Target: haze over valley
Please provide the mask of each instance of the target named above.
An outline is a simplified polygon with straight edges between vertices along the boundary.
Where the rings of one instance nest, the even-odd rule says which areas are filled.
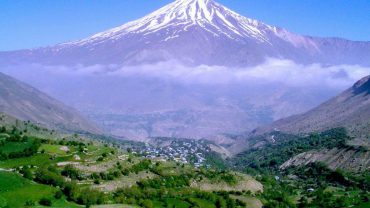
[[[181,137],[216,140],[224,135],[237,135],[288,116],[304,112],[335,95],[369,73],[370,44],[366,42],[352,41],[336,38],[317,38],[299,35],[240,15],[214,1],[196,0],[183,0],[174,2],[142,18],[78,41],[74,41],[43,48],[0,53],[0,63],[2,71],[30,84],[76,108],[110,134],[130,139],[143,140],[149,137]]]
[[[0,208],[36,207],[153,208],[173,207],[190,208],[364,208],[370,206],[370,41],[349,40],[338,37],[316,37],[296,33],[237,13],[214,0],[176,0],[140,18],[82,39],[36,48],[0,52]],[[56,21],[61,17],[64,24],[81,24],[81,31],[86,30],[88,16],[107,9],[114,19],[114,10],[122,1],[79,0],[59,2],[58,1],[0,1],[0,6],[6,18],[0,18],[0,23],[18,24],[26,17],[28,23],[14,30],[0,31],[0,37],[25,33],[24,37],[39,44],[44,41],[32,36],[35,32],[26,28],[44,24],[34,20],[46,13],[48,26],[62,31],[64,27]],[[309,28],[308,20],[315,21],[317,17],[328,25],[334,20],[340,34],[363,33],[359,19],[370,5],[368,1],[312,0],[308,2],[298,1],[279,1],[279,5],[291,19],[290,23]],[[154,1],[129,1],[123,11],[134,10],[136,4],[146,8]],[[269,8],[259,12],[278,19],[275,2],[269,1]],[[291,11],[298,5],[306,10],[321,10],[312,16]],[[241,7],[251,3],[262,6],[266,1],[233,2]],[[349,21],[359,29],[352,31],[342,29]],[[349,16],[346,21],[335,16],[338,11]],[[314,28],[313,35],[320,30],[334,30],[334,28]],[[66,30],[59,34],[67,39],[71,30]],[[109,17],[93,22],[108,24]],[[0,44],[13,45],[0,38]],[[58,12],[52,11],[57,3]],[[261,7],[249,8],[258,11]],[[75,17],[75,10],[81,19]]]

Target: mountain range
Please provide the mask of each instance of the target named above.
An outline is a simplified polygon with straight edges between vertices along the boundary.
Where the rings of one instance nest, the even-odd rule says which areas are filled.
[[[42,92],[26,84],[12,78],[0,72],[0,112],[22,120],[34,122],[42,125],[42,126],[64,131],[68,131],[97,133],[101,133],[101,130],[92,123],[83,118],[77,111],[72,108],[65,105]]]
[[[264,62],[267,57],[293,60],[297,63],[307,64],[314,63],[320,63],[329,65],[346,64],[358,64],[370,66],[370,42],[358,42],[335,38],[320,38],[298,35],[281,28],[268,25],[262,22],[248,18],[236,13],[213,0],[177,0],[168,5],[142,18],[78,41],[69,42],[49,47],[11,52],[1,52],[0,57],[0,63],[14,64],[35,63],[40,63],[48,65],[74,65],[79,64],[88,65],[101,64],[138,65],[146,63],[151,64],[171,60],[176,60],[182,63],[192,65],[245,66],[256,65]]]
[[[294,134],[301,134],[324,131],[331,128],[346,127],[352,136],[361,137],[368,137],[370,130],[370,76],[367,76],[356,82],[353,86],[342,93],[313,109],[303,114],[293,116],[279,120],[268,126],[257,129],[254,133],[259,134],[276,130]]]
[[[194,207],[350,207],[357,208],[370,207],[370,42],[359,42],[335,38],[319,38],[300,35],[240,15],[212,0],[178,0],[142,18],[84,39],[42,48],[0,53],[0,207]]]
[[[350,142],[350,145],[370,148],[370,142],[369,138],[370,132],[370,76],[366,76],[358,81],[351,87],[333,98],[304,113],[295,115],[278,120],[268,125],[260,127],[237,138],[235,143],[229,147],[229,151],[236,153],[262,146],[266,144],[279,142],[276,135],[281,133],[285,134],[305,136],[314,133],[318,133],[337,128],[345,128],[349,136],[353,138]],[[319,153],[322,156],[326,156],[328,160],[334,156],[333,153],[340,154],[348,153],[348,150],[342,151],[337,149],[330,152],[326,150]],[[314,154],[307,157],[315,160]],[[357,150],[350,149],[353,153],[357,153]],[[305,158],[306,154],[299,156]],[[332,154],[331,156],[327,156],[328,153]]]
[[[304,112],[338,93],[354,80],[370,71],[370,42],[351,41],[338,38],[319,38],[295,34],[284,29],[245,17],[212,0],[177,0],[144,17],[84,39],[41,48],[4,52],[0,52],[0,64],[2,71],[36,87],[69,105],[76,108],[111,134],[133,139],[144,139],[148,137],[176,137],[205,138],[226,143],[234,142],[228,135],[237,135],[288,116]]]

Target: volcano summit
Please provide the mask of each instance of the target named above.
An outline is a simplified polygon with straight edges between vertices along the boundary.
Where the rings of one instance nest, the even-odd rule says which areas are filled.
[[[304,112],[341,91],[370,71],[370,42],[359,42],[335,38],[318,38],[300,35],[243,16],[212,0],[177,0],[139,19],[81,40],[64,43],[48,47],[27,50],[0,52],[0,65],[5,72],[23,81],[30,83],[83,112],[112,134],[132,138],[141,138],[162,136],[175,137],[208,138],[220,134],[238,134],[287,116]]]
[[[171,60],[175,60],[188,65],[195,65],[244,66],[250,66],[262,63],[268,58],[288,59],[301,64],[319,63],[324,64],[351,64],[370,65],[370,42],[358,42],[335,38],[318,38],[294,34],[284,29],[268,25],[259,21],[248,18],[234,12],[213,0],[178,0],[144,17],[115,28],[96,34],[86,39],[60,44],[55,46],[30,50],[23,50],[15,52],[0,52],[0,64],[9,63],[15,64],[36,63],[55,65],[70,65],[81,64],[85,65],[102,64],[121,64],[125,65],[150,64]]]

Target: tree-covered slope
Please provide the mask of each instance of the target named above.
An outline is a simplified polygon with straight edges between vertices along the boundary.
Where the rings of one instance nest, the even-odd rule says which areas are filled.
[[[215,208],[220,207],[245,207],[250,199],[259,202],[253,195],[264,191],[261,184],[250,176],[241,173],[210,168],[196,168],[191,165],[168,160],[164,160],[158,157],[150,159],[129,149],[124,149],[119,143],[102,141],[76,135],[67,135],[58,138],[53,132],[46,129],[37,128],[30,124],[19,121],[23,125],[17,125],[0,126],[0,207],[39,207],[44,206],[61,207],[86,207],[104,205],[122,207],[182,207],[186,208],[195,207]],[[43,131],[37,135],[49,135],[43,138],[32,135],[36,131]],[[23,196],[16,197],[19,193]]]

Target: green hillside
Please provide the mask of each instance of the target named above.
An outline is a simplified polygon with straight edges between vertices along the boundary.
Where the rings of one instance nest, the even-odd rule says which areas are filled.
[[[63,138],[49,134],[43,137],[32,136],[29,132],[25,132],[15,126],[1,128],[0,159],[0,207],[40,207],[44,206],[55,207],[105,207],[135,206],[144,207],[203,207],[207,208],[226,207],[244,207],[248,204],[243,197],[252,197],[256,201],[260,201],[253,195],[264,192],[261,184],[251,177],[241,173],[213,169],[195,168],[191,165],[156,158],[147,159],[135,153],[117,148],[113,144],[74,135]]]
[[[265,207],[326,207],[330,208],[335,207],[370,207],[370,172],[364,167],[363,171],[354,172],[355,169],[342,165],[346,169],[334,168],[331,163],[347,164],[347,160],[351,159],[351,164],[358,165],[357,161],[361,161],[362,157],[368,161],[369,152],[367,149],[350,146],[352,138],[348,136],[346,130],[342,128],[328,130],[320,133],[315,133],[303,136],[297,136],[274,132],[276,143],[270,143],[262,147],[254,148],[241,153],[228,160],[229,167],[239,171],[254,175],[264,186],[264,193],[259,196]],[[345,154],[348,149],[357,153],[356,161],[344,154],[337,157],[333,157],[330,164],[328,159],[321,163],[320,157],[314,156],[317,160],[313,162],[302,160],[300,164],[286,165],[288,160],[302,154],[313,154],[309,151],[317,151],[326,149],[341,149]]]
[[[367,155],[367,150],[350,146],[352,139],[343,128],[332,129],[324,132],[300,136],[291,135],[274,132],[276,142],[246,151],[225,161],[218,155],[207,148],[208,143],[204,142],[179,139],[171,139],[169,146],[153,147],[147,144],[120,141],[95,136],[61,134],[27,122],[16,121],[0,126],[0,207],[95,207],[99,208],[116,207],[182,207],[219,208],[246,207],[259,208],[263,206],[268,208],[303,207],[369,207],[370,177],[367,171],[352,172],[345,170],[331,168],[325,163],[315,162],[299,166],[289,165],[283,166],[286,162],[300,154],[316,150],[333,149],[350,149],[358,155]],[[174,156],[175,159],[160,157],[190,151],[197,148],[199,152],[193,154],[203,155],[197,159],[204,158],[203,164],[197,168],[191,162],[187,163],[181,162],[181,156]]]

